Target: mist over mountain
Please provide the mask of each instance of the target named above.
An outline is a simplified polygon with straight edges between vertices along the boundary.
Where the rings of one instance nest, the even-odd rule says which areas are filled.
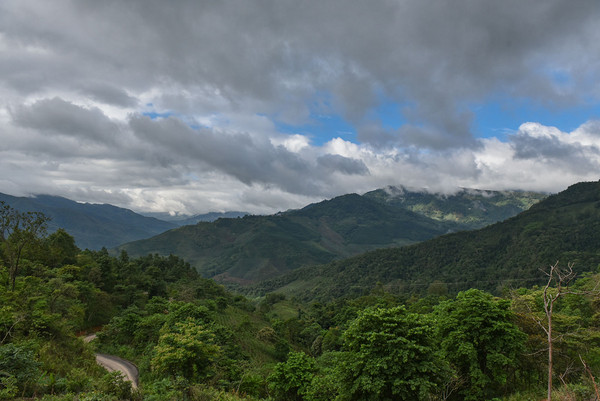
[[[495,222],[507,219],[527,209],[548,195],[542,193],[527,191],[495,191],[465,188],[451,193],[432,193],[425,190],[410,189],[402,186],[389,186],[384,188],[368,192],[364,196],[396,207],[403,208],[436,220],[456,223],[464,229],[473,229],[480,228]]]
[[[478,230],[459,232],[441,236],[418,244],[390,249],[382,249],[323,265],[306,267],[258,285],[255,289],[259,293],[276,291],[305,300],[330,300],[337,297],[356,296],[369,292],[378,284],[395,293],[410,293],[425,294],[433,285],[452,293],[471,288],[478,288],[501,293],[504,289],[539,284],[548,279],[539,269],[559,261],[563,264],[573,263],[577,272],[595,271],[600,264],[600,182],[587,182],[573,185],[558,194],[550,196],[514,217]]]
[[[191,215],[183,214],[159,213],[143,213],[144,216],[157,218],[157,219],[173,223],[179,226],[192,225],[201,222],[211,222],[221,218],[232,218],[243,217],[249,214],[248,212],[231,211],[227,212],[213,212],[202,214]]]

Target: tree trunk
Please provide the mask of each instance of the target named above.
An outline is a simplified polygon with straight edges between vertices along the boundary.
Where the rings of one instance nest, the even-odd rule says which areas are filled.
[[[552,329],[552,318],[551,320],[552,312],[552,305],[550,308],[550,313],[548,316],[548,328],[547,332],[548,338],[548,382],[547,397],[547,401],[551,401],[552,391],[552,383],[553,361],[553,352]]]

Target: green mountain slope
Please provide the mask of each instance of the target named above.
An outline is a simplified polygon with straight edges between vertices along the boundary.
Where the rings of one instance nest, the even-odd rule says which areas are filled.
[[[454,222],[459,227],[466,230],[481,228],[485,226],[512,217],[548,196],[542,193],[519,191],[489,191],[473,189],[464,189],[452,194],[433,194],[423,191],[410,191],[405,188],[391,186],[366,193],[364,196],[393,206],[409,210],[440,221]]]
[[[137,214],[130,210],[106,204],[99,204],[79,203],[62,197],[45,195],[38,195],[34,197],[16,197],[0,193],[0,200],[18,210],[25,212],[32,211],[41,212],[52,219],[48,224],[48,231],[53,232],[59,228],[65,229],[75,238],[76,244],[79,248],[100,249],[104,247],[111,248],[125,242],[143,238],[147,238],[175,227],[175,224]]]
[[[406,208],[402,203],[392,202],[380,196],[350,194],[310,205],[304,208],[271,216],[247,216],[236,219],[220,219],[212,223],[201,223],[169,231],[155,237],[122,245],[117,249],[124,250],[134,256],[156,253],[163,255],[175,254],[190,262],[204,275],[220,280],[245,284],[274,277],[303,266],[325,263],[374,249],[407,245],[466,228],[466,223],[432,218],[423,213],[417,213]],[[452,206],[447,204],[446,209],[452,211]],[[430,204],[432,199],[425,198]]]
[[[538,270],[559,261],[563,264],[574,261],[577,271],[592,271],[600,267],[600,182],[578,183],[558,194],[551,196],[515,217],[476,231],[461,232],[442,236],[419,244],[400,248],[378,250],[329,264],[304,268],[275,279],[262,283],[254,289],[260,293],[275,291],[282,292],[304,299],[329,299],[342,296],[362,294],[371,290],[378,282],[394,291],[424,293],[435,280],[437,287],[446,288],[451,292],[471,288],[499,291],[505,287],[520,287],[542,282],[546,277]]]
[[[404,210],[398,211],[358,195],[347,195],[309,206],[300,210],[269,216],[247,216],[236,219],[220,219],[212,223],[201,222],[193,226],[187,226],[166,232],[155,237],[126,244],[119,247],[132,255],[143,255],[149,253],[176,254],[197,267],[202,274],[222,280],[244,283],[273,277],[302,266],[328,262],[336,258],[348,256],[381,247],[414,243],[447,232],[450,227],[445,224]]]

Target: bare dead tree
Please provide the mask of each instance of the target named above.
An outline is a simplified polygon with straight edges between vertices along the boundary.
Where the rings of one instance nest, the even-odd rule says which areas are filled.
[[[589,366],[583,358],[582,358],[580,354],[579,357],[586,371],[590,377],[591,380],[593,385],[596,397],[596,400],[600,400],[600,393],[595,379]]]
[[[558,299],[568,294],[574,294],[569,289],[569,285],[577,275],[573,270],[573,263],[568,263],[567,268],[560,268],[558,260],[555,264],[550,266],[548,270],[541,270],[549,278],[543,289],[542,293],[544,310],[546,318],[546,325],[542,324],[541,320],[536,319],[539,326],[543,329],[547,336],[548,350],[548,377],[547,400],[551,401],[552,393],[553,363],[553,348],[554,342],[552,322],[554,307]],[[555,288],[550,287],[554,282]]]
[[[541,270],[548,278],[547,282],[543,289],[542,294],[545,317],[545,323],[540,319],[534,317],[534,319],[547,335],[548,351],[548,378],[547,401],[551,401],[552,393],[553,365],[553,354],[555,341],[560,340],[563,335],[556,336],[553,330],[553,315],[556,302],[562,297],[566,295],[575,295],[598,294],[597,285],[590,291],[575,291],[570,289],[569,286],[575,278],[576,274],[573,270],[574,263],[569,262],[566,267],[560,267],[558,261],[546,270]],[[565,372],[560,378],[564,384],[565,377],[568,372]]]
[[[545,332],[547,336],[548,348],[548,377],[547,400],[551,401],[552,393],[553,361],[553,343],[554,339],[553,334],[552,320],[554,308],[556,301],[563,296],[573,293],[567,288],[577,274],[573,271],[573,263],[568,263],[566,268],[560,268],[558,260],[555,264],[550,266],[548,270],[542,270],[544,274],[548,276],[548,280],[543,290],[543,300],[544,310],[546,317],[546,325],[541,324],[538,320],[539,325]],[[555,291],[552,291],[551,284],[555,282]]]
[[[11,332],[15,327],[18,324],[25,320],[25,318],[22,314],[21,316],[18,316],[10,327],[8,327],[2,339],[1,341],[0,339],[0,345],[2,345],[6,340],[10,335],[11,337]]]
[[[445,381],[437,394],[430,395],[429,398],[430,401],[447,401],[454,392],[459,390],[463,386],[465,382],[464,377],[454,375]]]
[[[565,388],[567,388],[567,383],[566,378],[574,371],[573,362],[571,362],[566,368],[564,372],[558,375],[560,380]]]
[[[526,354],[531,356],[547,352],[548,367],[547,371],[548,379],[547,397],[545,401],[551,401],[553,384],[554,358],[554,345],[560,342],[566,337],[571,335],[580,330],[579,328],[567,333],[556,333],[553,326],[553,318],[556,304],[559,299],[567,295],[599,295],[600,280],[594,279],[595,284],[592,289],[587,289],[583,290],[579,289],[573,290],[568,286],[573,282],[577,275],[573,270],[574,263],[569,262],[566,267],[560,267],[558,261],[553,265],[549,266],[546,270],[540,269],[547,277],[547,281],[545,285],[541,290],[541,295],[544,314],[540,316],[533,306],[533,298],[529,298],[529,301],[525,300],[519,304],[527,309],[527,314],[543,331],[546,335],[547,347],[531,353]],[[562,383],[566,385],[567,377],[574,371],[572,362],[558,377]],[[515,300],[519,299],[518,295],[514,294]]]

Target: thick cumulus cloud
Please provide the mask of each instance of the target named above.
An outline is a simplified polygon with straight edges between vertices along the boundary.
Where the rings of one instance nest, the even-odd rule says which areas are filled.
[[[301,153],[291,151],[283,144],[276,144],[263,135],[223,128],[193,127],[176,117],[154,119],[138,114],[130,115],[126,122],[113,121],[100,110],[76,105],[59,98],[40,100],[28,106],[22,105],[11,111],[12,123],[0,150],[6,156],[2,159],[13,165],[21,160],[23,171],[39,169],[51,182],[75,185],[106,187],[111,194],[110,188],[130,187],[133,194],[142,187],[160,188],[172,186],[180,189],[188,184],[191,188],[212,181],[220,182],[227,189],[258,187],[272,187],[302,199],[318,197],[328,193],[336,174],[346,175],[368,175],[368,170],[362,161],[318,151]],[[116,191],[115,199],[123,202],[122,192]],[[33,166],[29,164],[31,158],[38,161]],[[89,196],[98,196],[97,191],[91,191]],[[81,196],[81,188],[73,192]]]
[[[290,0],[159,1],[155,0],[103,1],[81,0],[2,0],[0,8],[0,191],[14,193],[51,192],[89,201],[109,201],[146,210],[170,209],[191,212],[232,209],[262,212],[301,206],[307,201],[394,184],[445,190],[456,186],[558,190],[575,181],[593,179],[598,170],[599,123],[590,122],[569,133],[534,123],[524,125],[504,141],[475,138],[473,106],[493,98],[522,99],[559,109],[599,101],[600,11],[596,0],[547,0],[542,2],[453,0],[362,1],[332,0],[305,2]],[[336,138],[318,147],[308,137],[279,126],[308,126],[316,115],[339,115],[356,129],[358,144]],[[401,122],[393,126],[380,119],[376,111],[383,103],[393,104]]]
[[[18,126],[35,130],[41,132],[52,131],[52,135],[73,137],[79,140],[103,143],[114,143],[119,130],[117,125],[111,122],[100,109],[96,108],[89,109],[78,106],[56,97],[51,99],[44,99],[36,102],[30,106],[18,106],[13,113],[13,120]]]
[[[332,174],[322,174],[322,167],[325,163],[328,173],[340,172],[344,174],[364,174],[368,171],[362,162],[354,160],[338,155],[323,155],[315,161],[287,149],[281,145],[277,146],[267,139],[244,132],[231,132],[215,129],[193,129],[174,118],[169,118],[159,121],[154,121],[147,117],[135,117],[130,121],[131,128],[141,143],[150,143],[154,146],[145,154],[153,160],[161,159],[166,166],[181,164],[189,167],[196,166],[200,171],[210,169],[224,173],[248,185],[257,183],[276,186],[288,192],[315,196],[326,192]]]
[[[80,200],[111,203],[148,211],[171,211],[194,213],[215,210],[247,210],[257,213],[271,213],[346,192],[361,192],[392,184],[452,193],[458,186],[495,189],[523,189],[558,191],[578,180],[595,180],[600,169],[600,123],[588,122],[572,132],[565,132],[536,123],[523,124],[505,143],[495,138],[480,140],[477,148],[462,148],[436,152],[416,148],[377,150],[370,146],[353,143],[337,138],[317,148],[296,137],[288,138],[291,142],[272,140],[260,133],[220,127],[195,127],[175,116],[154,119],[134,113],[125,121],[115,121],[97,109],[81,106],[53,97],[14,109],[0,148],[0,168],[3,172],[0,184],[4,191],[19,195],[30,193],[56,193]]]
[[[600,153],[600,133],[597,121],[581,127],[570,134],[566,134],[555,128],[545,127],[538,123],[523,124],[517,133],[512,136],[511,141],[515,153],[515,158],[526,160],[539,160],[545,163],[557,165],[567,171],[577,174],[587,174],[591,172],[600,173],[600,165],[598,157]]]
[[[162,86],[211,94],[230,107],[252,108],[255,113],[270,113],[291,122],[309,116],[311,100],[320,93],[331,94],[331,107],[352,121],[362,121],[383,95],[399,104],[399,113],[426,132],[391,132],[401,141],[426,145],[429,137],[434,148],[471,145],[471,118],[467,103],[481,100],[494,90],[547,102],[575,102],[592,89],[600,67],[597,23],[600,12],[595,1],[550,0],[535,3],[512,0],[502,2],[461,0],[444,2],[423,0],[379,2],[328,0],[310,3],[287,0],[201,2],[180,0],[170,3],[151,1],[106,2],[57,0],[51,3],[31,0],[5,0],[2,5],[3,41],[6,53],[1,70],[4,82],[16,90],[33,92],[43,88],[76,88],[98,100],[134,106],[133,92],[140,94]],[[440,132],[453,140],[441,141]]]

